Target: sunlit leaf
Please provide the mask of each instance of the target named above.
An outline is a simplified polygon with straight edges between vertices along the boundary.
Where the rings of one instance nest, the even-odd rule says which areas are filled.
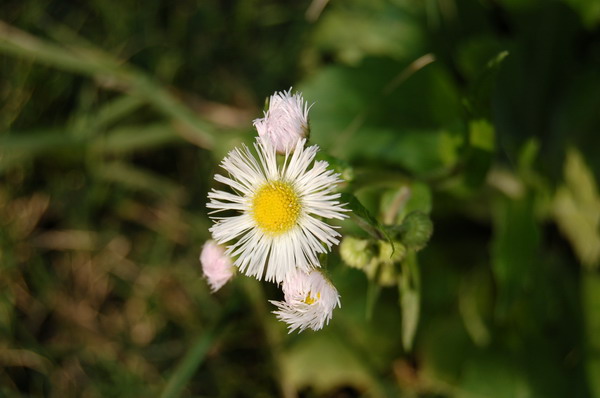
[[[573,247],[582,264],[590,268],[597,268],[600,262],[600,197],[594,176],[577,150],[572,149],[568,151],[564,167],[565,183],[558,188],[553,205],[553,214],[561,230]]]
[[[351,161],[384,162],[391,165],[398,165],[418,174],[431,173],[451,167],[457,160],[461,142],[456,131],[460,125],[461,108],[457,90],[447,71],[434,62],[417,71],[394,90],[386,92],[395,79],[406,67],[408,63],[382,58],[366,58],[355,68],[335,66],[324,68],[301,85],[306,99],[318,101],[311,110],[311,139],[336,156]]]
[[[322,17],[314,35],[315,46],[323,51],[331,51],[342,61],[353,65],[366,56],[384,55],[399,59],[416,54],[423,45],[423,37],[424,33],[411,14],[415,10],[399,2],[375,2],[349,1],[344,3],[332,3],[329,9]],[[354,29],[346,29],[350,25]]]
[[[600,25],[600,2],[593,0],[562,0],[571,6],[575,10],[579,13],[581,18],[587,27],[591,29],[596,28]]]

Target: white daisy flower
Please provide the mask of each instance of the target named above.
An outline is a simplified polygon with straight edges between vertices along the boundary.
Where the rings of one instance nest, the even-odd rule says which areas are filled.
[[[286,156],[282,164],[278,167],[275,148],[259,137],[254,145],[258,158],[254,157],[246,146],[232,150],[220,164],[231,176],[214,175],[216,180],[230,186],[236,193],[231,193],[213,189],[208,195],[210,201],[207,205],[215,213],[228,210],[235,211],[236,215],[213,217],[215,223],[210,230],[214,239],[221,244],[230,243],[225,254],[235,258],[234,264],[246,275],[269,281],[283,282],[288,273],[296,268],[308,272],[319,265],[318,254],[326,252],[339,243],[340,233],[319,218],[343,219],[345,210],[338,200],[340,194],[332,193],[340,179],[332,170],[327,170],[328,163],[324,161],[313,161],[318,149],[315,145],[304,149],[305,139],[298,141],[292,155]]]
[[[204,245],[199,258],[202,266],[203,273],[207,280],[213,293],[220,289],[225,284],[234,276],[235,269],[229,256],[225,255],[225,248],[217,244],[214,240],[209,240]]]
[[[269,98],[269,109],[264,113],[264,117],[253,121],[260,137],[264,140],[268,140],[275,148],[278,153],[283,154],[290,152],[296,147],[298,141],[309,136],[309,130],[308,113],[310,108],[303,98],[301,93],[296,93],[291,96],[291,87],[288,91],[277,92]]]
[[[333,310],[337,307],[341,307],[340,301],[340,297],[336,289],[329,280],[325,278],[321,272],[317,271],[313,271],[307,274],[297,270],[288,280],[283,283],[282,287],[285,301],[271,301],[271,303],[278,307],[278,310],[273,312],[278,319],[288,324],[288,328],[290,333],[297,329],[301,332],[306,329],[319,330],[331,320]]]

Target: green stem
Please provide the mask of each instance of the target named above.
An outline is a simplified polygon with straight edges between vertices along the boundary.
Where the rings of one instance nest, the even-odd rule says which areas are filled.
[[[276,378],[278,380],[281,392],[281,396],[285,398],[296,398],[298,394],[290,381],[286,370],[281,338],[280,331],[276,324],[272,320],[267,318],[275,315],[270,314],[266,306],[268,302],[264,295],[264,293],[256,281],[248,278],[243,278],[242,283],[248,297],[254,309],[254,313],[258,317],[260,324],[263,328],[266,339],[271,350],[272,359],[275,366]]]
[[[198,368],[205,359],[209,350],[213,345],[218,336],[223,335],[223,329],[219,324],[217,326],[197,338],[197,339],[170,377],[160,397],[161,398],[173,398],[178,397]]]

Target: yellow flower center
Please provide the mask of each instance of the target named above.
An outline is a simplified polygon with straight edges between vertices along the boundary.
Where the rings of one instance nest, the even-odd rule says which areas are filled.
[[[252,212],[254,219],[260,228],[267,234],[274,235],[278,235],[288,231],[296,224],[299,216],[301,207],[299,198],[292,186],[287,183],[280,181],[268,183],[258,190],[253,199]]]
[[[320,293],[317,293],[316,297],[313,298],[309,292],[304,300],[303,300],[305,304],[311,305],[315,303],[319,298],[320,300]]]

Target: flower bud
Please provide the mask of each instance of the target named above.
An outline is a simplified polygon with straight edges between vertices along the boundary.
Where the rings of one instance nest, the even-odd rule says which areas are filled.
[[[374,253],[371,249],[369,240],[364,240],[349,236],[345,236],[340,245],[340,254],[343,261],[349,266],[353,268],[362,269],[368,265],[374,257]]]
[[[274,147],[278,153],[283,154],[293,152],[296,145],[301,139],[307,138],[310,132],[308,117],[308,113],[310,108],[303,98],[301,93],[296,93],[291,96],[291,87],[288,91],[277,92],[269,98],[269,109],[264,113],[264,117],[253,121],[253,123],[256,128],[261,139],[265,141]]]
[[[391,243],[387,241],[378,241],[379,251],[379,257],[380,261],[385,262],[398,262],[402,261],[406,253],[406,248],[401,242],[397,241],[393,241],[393,248]]]
[[[208,282],[213,293],[220,289],[225,284],[234,276],[235,269],[229,256],[225,254],[225,248],[212,240],[208,240],[204,245],[200,255],[200,261],[204,275]]]
[[[401,227],[401,240],[407,247],[416,250],[420,250],[425,247],[433,232],[433,223],[427,214],[419,211],[413,211],[406,216]]]

